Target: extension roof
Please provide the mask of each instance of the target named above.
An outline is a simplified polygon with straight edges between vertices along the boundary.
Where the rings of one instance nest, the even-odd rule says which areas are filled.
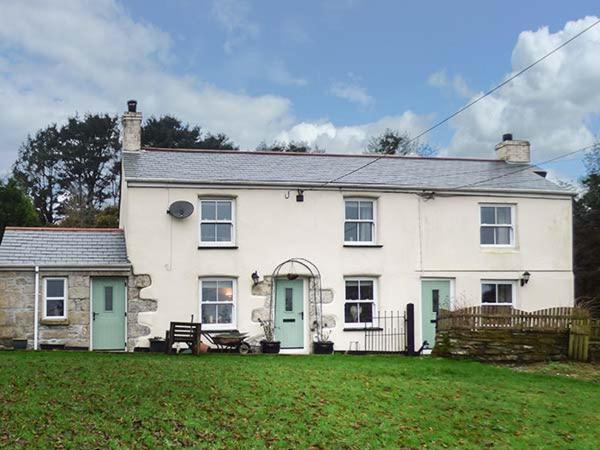
[[[46,267],[50,266],[59,267],[108,267],[123,268],[131,265],[127,257],[124,234],[122,229],[55,228],[33,227],[6,227],[0,247],[0,267],[29,267],[37,265]]]
[[[340,187],[397,189],[483,191],[546,193],[569,195],[574,193],[549,181],[538,173],[545,171],[528,164],[516,164],[494,159],[438,158],[385,156],[375,162],[377,156],[344,154],[310,153],[255,152],[220,150],[202,150],[145,148],[140,151],[123,152],[124,177],[128,182],[179,183],[233,185],[253,185],[307,187]],[[375,161],[361,169],[356,170],[371,161]]]

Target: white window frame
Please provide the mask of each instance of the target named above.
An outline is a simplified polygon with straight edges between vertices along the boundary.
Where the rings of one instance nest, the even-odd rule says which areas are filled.
[[[226,197],[209,197],[205,198],[200,198],[198,203],[199,209],[199,221],[198,230],[199,246],[204,247],[228,247],[235,246],[236,238],[236,204],[235,199]],[[231,203],[231,220],[202,220],[202,202],[208,202],[206,201],[212,202],[223,201],[227,201]],[[218,224],[220,223],[231,224],[231,241],[202,241],[202,223]]]
[[[514,204],[492,203],[479,203],[479,237],[480,245],[481,247],[502,248],[515,248],[516,236],[515,211],[516,209]],[[511,224],[488,224],[482,222],[482,207],[506,207],[510,208],[511,220]],[[510,244],[483,244],[481,241],[481,228],[509,228]]]
[[[44,277],[43,288],[43,318],[47,320],[62,320],[67,319],[68,313],[68,277]],[[50,281],[63,281],[63,297],[47,297],[47,282]],[[61,316],[48,316],[47,311],[47,302],[50,300],[62,300],[64,305],[63,308],[64,314]]]
[[[377,315],[378,307],[378,293],[377,278],[369,277],[344,277],[344,295],[343,310],[342,314],[344,319],[344,328],[363,328],[367,325],[371,325],[375,326],[374,322],[346,322],[345,311],[346,303],[373,303],[372,312],[372,317],[375,317]],[[360,282],[369,281],[373,283],[373,297],[372,301],[362,300],[354,300],[346,298],[346,283],[349,281],[356,281]],[[360,284],[359,286],[359,293],[360,291]]]
[[[199,314],[200,322],[202,322],[202,310],[203,304],[232,304],[232,322],[227,324],[214,324],[202,323],[202,329],[207,331],[230,330],[237,329],[237,279],[232,277],[201,277],[199,280]],[[221,281],[232,281],[233,297],[232,302],[204,302],[202,297],[203,293],[202,286],[202,282],[218,282]]]
[[[343,233],[344,245],[349,246],[355,246],[374,245],[377,241],[377,199],[366,197],[344,197],[344,222]],[[356,223],[372,223],[371,241],[346,241],[345,228],[347,222]],[[346,203],[351,201],[358,202],[368,202],[372,203],[372,208],[373,216],[371,220],[365,219],[346,219]],[[360,203],[359,205],[359,212],[360,210]],[[360,239],[360,232],[358,236]]]
[[[516,307],[517,297],[517,280],[493,280],[488,279],[480,281],[480,304],[483,306],[509,306]],[[504,302],[486,303],[483,302],[483,292],[482,290],[483,284],[492,284],[496,285],[496,299],[498,299],[498,285],[511,285],[511,290],[512,302],[508,303]]]

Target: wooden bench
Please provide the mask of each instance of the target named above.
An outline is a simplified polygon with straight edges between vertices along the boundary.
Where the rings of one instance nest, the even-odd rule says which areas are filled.
[[[185,322],[170,322],[170,328],[166,333],[166,339],[167,347],[166,351],[169,355],[173,353],[173,345],[176,343],[186,343],[192,351],[194,355],[198,355],[201,333],[201,323]]]

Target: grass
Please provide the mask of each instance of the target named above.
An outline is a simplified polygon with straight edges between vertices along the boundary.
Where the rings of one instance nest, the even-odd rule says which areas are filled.
[[[108,354],[68,352],[0,352],[0,447],[77,448],[154,448],[177,447],[214,448],[431,448],[450,447],[473,448],[491,447],[510,448],[597,448],[600,437],[600,384],[561,377],[527,373],[470,362],[390,356],[241,356],[232,355],[174,356],[143,354]]]
[[[577,362],[550,362],[548,363],[540,363],[514,367],[515,370],[524,372],[566,377],[583,380],[592,381],[600,383],[600,365]]]

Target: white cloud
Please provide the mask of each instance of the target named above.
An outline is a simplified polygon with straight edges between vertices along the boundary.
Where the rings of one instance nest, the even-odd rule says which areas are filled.
[[[450,89],[454,92],[461,97],[472,97],[474,93],[469,87],[463,77],[459,75],[455,75],[452,79],[448,79],[445,69],[444,69],[430,75],[428,79],[428,84],[437,88]]]
[[[252,96],[228,92],[194,77],[177,76],[170,72],[171,40],[168,35],[148,24],[134,21],[113,0],[63,1],[58,8],[55,2],[4,2],[0,19],[0,96],[5,107],[0,115],[0,167],[11,165],[18,147],[26,135],[53,122],[61,122],[76,112],[105,112],[116,114],[124,111],[127,98],[136,98],[145,116],[172,113],[189,122],[198,123],[214,132],[224,132],[242,146],[251,146],[293,124],[290,100],[272,95]]]
[[[248,40],[257,37],[260,31],[258,24],[250,20],[250,5],[244,0],[214,0],[212,11],[219,24],[224,28],[228,36],[224,44],[224,49],[226,53],[231,53],[239,46]]]
[[[4,2],[0,19],[0,97],[5,106],[0,117],[0,170],[5,170],[13,163],[19,145],[27,135],[54,122],[61,123],[76,112],[105,112],[118,115],[125,109],[125,100],[136,98],[145,117],[170,113],[188,122],[201,125],[212,132],[224,132],[243,148],[253,148],[263,140],[269,142],[276,138],[308,140],[330,151],[362,151],[369,136],[388,127],[397,128],[412,132],[429,123],[429,119],[409,112],[396,117],[386,117],[374,123],[351,126],[336,126],[329,122],[299,123],[294,117],[291,103],[287,98],[274,95],[253,96],[224,90],[195,76],[180,76],[170,68],[177,64],[172,48],[172,37],[150,24],[134,20],[114,0],[62,1],[59,7],[53,0],[34,2]],[[302,85],[302,79],[291,76],[284,65],[270,69],[273,77],[284,83]]]
[[[365,88],[353,81],[351,82],[337,82],[332,85],[330,91],[331,94],[337,97],[359,105],[365,107],[372,105],[375,101],[373,97],[368,94]]]
[[[447,152],[460,155],[489,155],[493,145],[499,141],[503,133],[510,132],[517,138],[530,140],[532,144],[532,158],[537,161],[550,158],[590,144],[599,130],[590,129],[590,122],[600,114],[600,60],[597,56],[600,45],[600,26],[597,26],[507,85],[452,120],[450,124],[455,131]],[[536,31],[525,31],[520,34],[512,54],[512,71],[506,75],[505,79],[542,56],[597,20],[596,16],[566,23],[563,29],[552,34],[546,26]]]
[[[329,121],[313,122],[300,122],[289,129],[278,134],[276,140],[285,142],[300,141],[325,149],[329,152],[344,153],[363,153],[367,143],[372,136],[379,135],[388,128],[402,130],[410,135],[414,135],[431,125],[432,116],[422,116],[408,111],[398,116],[386,116],[375,122],[352,126],[336,126]]]

